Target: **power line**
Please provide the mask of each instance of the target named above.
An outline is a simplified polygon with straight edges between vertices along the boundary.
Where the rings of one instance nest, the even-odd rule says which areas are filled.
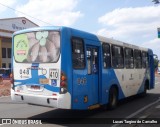
[[[16,11],[22,14],[37,20],[49,25],[53,25],[49,23],[41,20],[32,16],[29,15],[23,12],[17,10],[4,4],[0,3],[0,5],[1,5],[10,9],[14,11]]]

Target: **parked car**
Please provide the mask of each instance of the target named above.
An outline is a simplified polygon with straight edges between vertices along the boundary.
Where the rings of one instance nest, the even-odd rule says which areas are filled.
[[[11,70],[10,68],[0,68],[0,80],[3,79],[9,79],[10,78]]]

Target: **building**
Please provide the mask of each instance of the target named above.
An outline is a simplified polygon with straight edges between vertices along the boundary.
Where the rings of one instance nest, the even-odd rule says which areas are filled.
[[[11,66],[11,54],[12,38],[12,34],[16,31],[24,29],[34,27],[35,27],[39,26],[28,19],[24,17],[18,17],[16,18],[10,18],[4,19],[0,19],[0,68],[10,68]]]

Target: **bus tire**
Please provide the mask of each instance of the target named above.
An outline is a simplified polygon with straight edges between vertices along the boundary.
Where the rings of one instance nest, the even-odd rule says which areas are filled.
[[[116,88],[116,86],[115,88],[114,86],[110,88],[109,93],[108,104],[108,108],[111,109],[111,110],[116,108],[118,101],[118,92]]]

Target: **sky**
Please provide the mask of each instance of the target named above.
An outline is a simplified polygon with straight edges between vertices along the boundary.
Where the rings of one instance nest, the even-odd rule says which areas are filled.
[[[150,48],[154,51],[154,54],[157,54],[160,60],[160,38],[158,38],[157,28],[160,27],[160,5],[156,5],[150,0],[90,0],[0,0],[0,19],[4,18],[21,17],[25,17],[29,19],[37,24],[41,26],[46,26],[50,25],[59,26],[66,26],[74,28],[96,34],[111,38],[125,42],[143,47]]]

